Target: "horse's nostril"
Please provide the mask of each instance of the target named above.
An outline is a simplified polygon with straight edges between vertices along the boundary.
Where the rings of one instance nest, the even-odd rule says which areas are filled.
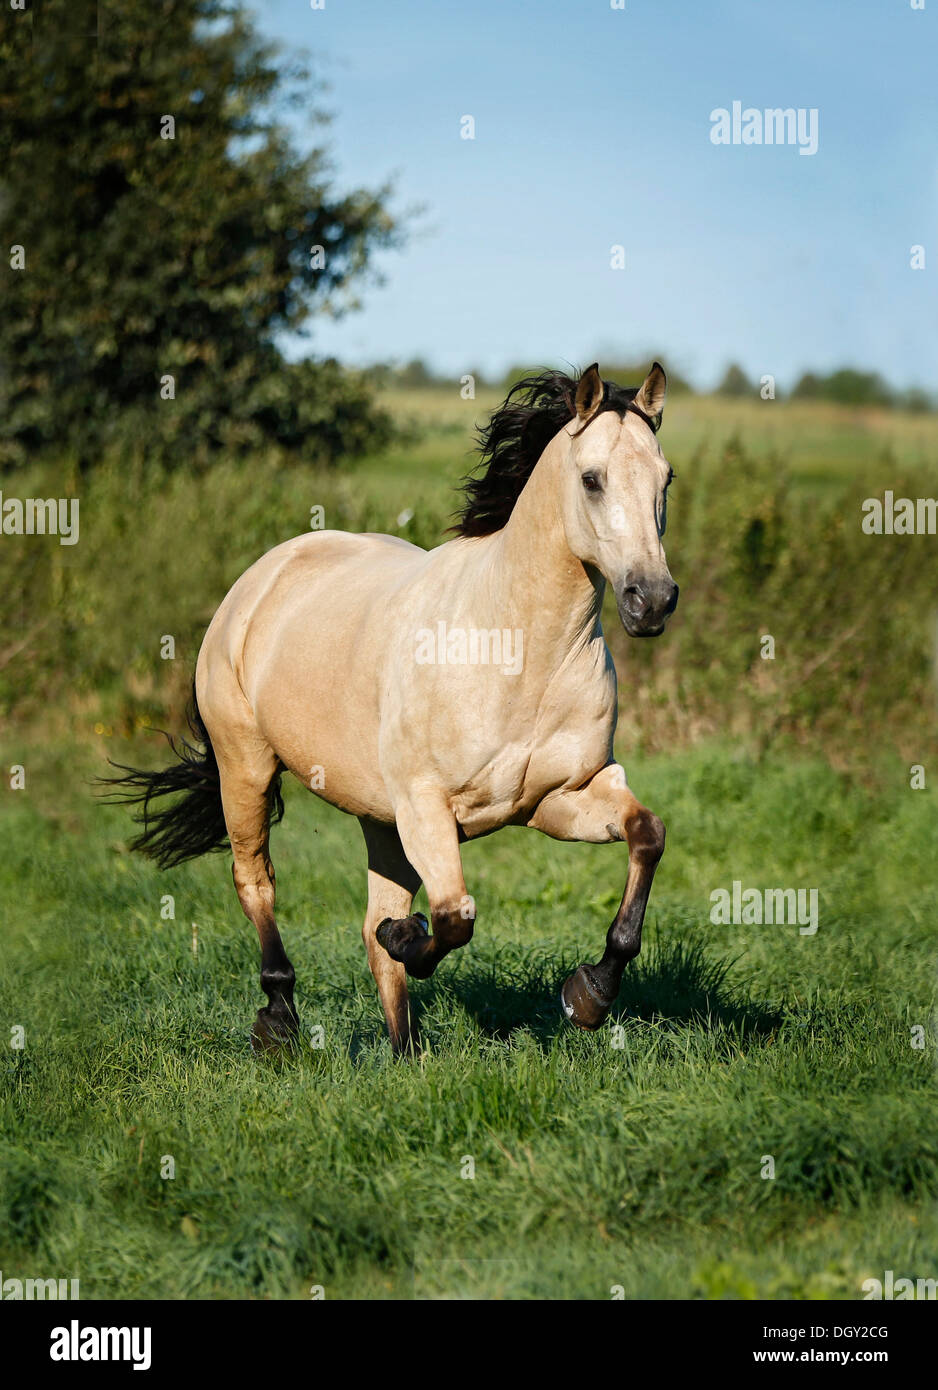
[[[666,613],[669,615],[675,611],[678,602],[679,592],[679,586],[673,582],[670,596],[666,605]]]
[[[640,617],[646,610],[648,603],[644,590],[637,584],[629,584],[622,590],[622,604],[633,616]]]

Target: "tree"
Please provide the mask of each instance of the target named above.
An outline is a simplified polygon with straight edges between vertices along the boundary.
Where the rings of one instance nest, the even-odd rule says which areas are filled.
[[[791,399],[810,400],[817,400],[822,397],[823,389],[822,379],[815,372],[807,371],[801,376],[791,392]]]
[[[793,390],[791,399],[820,400],[849,405],[870,405],[889,406],[894,403],[892,391],[876,372],[864,372],[851,368],[842,368],[824,376],[811,372],[804,373]]]
[[[912,413],[924,413],[932,411],[935,407],[934,398],[922,387],[910,387],[900,398],[899,402],[902,408]]]
[[[741,368],[736,363],[732,363],[728,367],[716,391],[718,395],[737,398],[754,395],[756,390]]]
[[[877,372],[864,372],[850,368],[842,368],[830,374],[823,385],[825,398],[835,402],[851,405],[877,405],[888,406],[892,405],[892,392]]]
[[[2,267],[4,310],[0,323],[0,461],[16,464],[44,445],[67,443],[85,463],[113,442],[132,438],[178,458],[181,449],[248,448],[267,440],[328,456],[360,447],[388,424],[373,408],[364,383],[332,363],[287,365],[276,344],[280,333],[303,333],[312,314],[340,314],[355,304],[353,288],[370,269],[374,250],[397,242],[398,231],[386,207],[388,189],[335,192],[324,149],[298,154],[281,117],[285,108],[302,101],[308,127],[321,127],[326,117],[312,102],[319,90],[310,73],[258,38],[238,0],[48,0],[33,14],[7,10],[0,45],[0,215],[6,248],[23,248]]]

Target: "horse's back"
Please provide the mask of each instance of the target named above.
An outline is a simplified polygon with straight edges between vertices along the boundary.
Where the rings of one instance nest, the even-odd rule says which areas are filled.
[[[239,577],[219,607],[206,634],[205,644],[216,654],[223,653],[238,668],[254,643],[266,641],[273,629],[299,608],[317,608],[328,595],[338,600],[343,593],[381,587],[399,575],[403,579],[427,553],[399,537],[321,530],[292,538],[264,554]]]

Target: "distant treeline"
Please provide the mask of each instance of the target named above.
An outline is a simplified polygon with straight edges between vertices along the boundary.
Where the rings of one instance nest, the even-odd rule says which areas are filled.
[[[793,400],[830,402],[845,405],[894,408],[917,412],[938,410],[938,396],[917,387],[900,391],[890,386],[878,373],[843,367],[827,374],[805,371],[791,390],[786,391],[774,386],[775,397]],[[471,369],[457,378],[436,373],[423,359],[416,358],[402,365],[373,364],[365,374],[382,385],[409,388],[451,389],[462,384],[464,377],[471,376],[476,388],[484,387],[507,391],[513,383],[534,369],[535,365],[514,365],[502,374],[494,375]],[[738,364],[732,362],[712,394],[730,398],[760,397],[763,389],[762,377],[750,378]],[[656,354],[651,353],[634,362],[619,364],[604,361],[600,364],[604,377],[626,384],[642,380]],[[673,395],[702,394],[687,379],[668,369],[669,392]]]
[[[775,391],[778,397],[784,395],[793,400],[811,400],[858,406],[876,406],[922,412],[938,410],[938,397],[917,387],[899,391],[890,386],[878,373],[863,371],[850,367],[843,367],[827,374],[805,371],[790,392]],[[716,394],[736,398],[761,394],[761,378],[752,381],[737,363],[729,366],[716,390]]]
[[[488,374],[478,368],[468,368],[457,376],[449,376],[436,372],[422,358],[416,358],[404,364],[375,363],[364,369],[363,374],[381,386],[409,388],[447,389],[460,388],[469,376],[475,388],[489,388],[507,391],[519,379],[553,364],[546,360],[536,363],[514,364],[501,374]],[[644,378],[652,361],[664,355],[651,353],[646,358],[623,364],[601,360],[600,367],[604,378],[627,384],[633,381],[637,386]],[[692,393],[694,389],[689,382],[668,368],[668,388],[671,395]],[[560,367],[575,375],[586,363],[573,365],[561,362]]]

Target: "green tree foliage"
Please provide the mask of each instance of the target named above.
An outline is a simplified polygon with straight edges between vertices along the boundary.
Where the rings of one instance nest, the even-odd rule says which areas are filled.
[[[46,0],[38,8],[6,12],[0,37],[0,216],[2,227],[3,314],[0,318],[0,463],[16,465],[47,445],[67,445],[85,465],[113,444],[133,444],[176,460],[271,442],[328,460],[376,442],[390,427],[363,380],[332,362],[287,364],[276,344],[284,333],[303,333],[312,314],[340,314],[355,305],[354,287],[369,271],[374,251],[398,240],[387,206],[388,189],[336,192],[323,148],[299,154],[282,119],[288,107],[300,105],[308,128],[317,131],[327,119],[315,103],[319,89],[309,72],[259,40],[241,4],[207,0]],[[20,245],[25,268],[15,268],[9,247]]]
[[[755,395],[755,388],[738,364],[732,363],[728,367],[717,389],[717,394],[723,396],[737,398]]]
[[[881,377],[876,372],[864,372],[851,368],[842,368],[826,376],[810,372],[803,373],[792,393],[792,399],[828,401],[848,405],[872,405],[889,406],[895,404],[893,393]]]

